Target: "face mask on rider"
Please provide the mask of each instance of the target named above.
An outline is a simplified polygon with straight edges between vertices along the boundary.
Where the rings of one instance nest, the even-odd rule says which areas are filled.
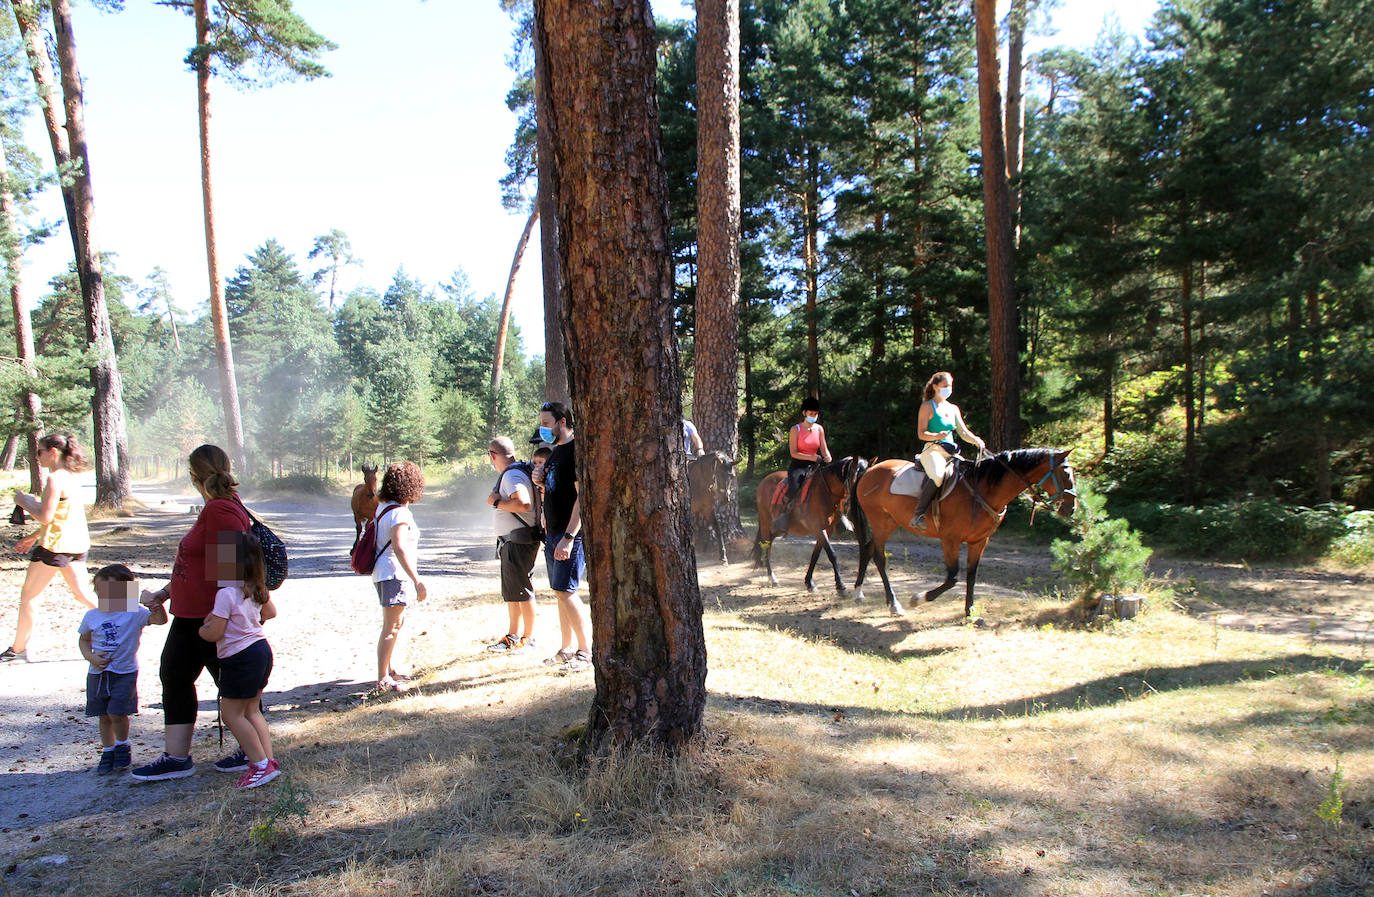
[[[543,442],[552,443],[555,441],[553,432],[551,428],[543,426],[539,426],[539,434],[540,438]]]
[[[942,400],[947,400],[952,394],[952,386],[946,386],[937,388],[937,395]]]
[[[809,413],[805,415],[805,418],[808,423],[815,424],[818,419],[818,415]]]

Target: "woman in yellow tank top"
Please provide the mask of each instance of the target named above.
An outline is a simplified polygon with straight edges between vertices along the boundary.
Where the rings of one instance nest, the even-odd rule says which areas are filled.
[[[89,591],[85,560],[90,543],[84,506],[74,474],[86,468],[86,459],[79,443],[70,436],[55,434],[39,439],[38,462],[49,473],[41,497],[15,490],[15,502],[42,524],[39,530],[16,543],[16,551],[31,551],[30,562],[20,596],[19,616],[15,637],[10,647],[0,654],[0,662],[27,660],[26,647],[35,622],[34,603],[56,573],[61,572],[77,601],[92,609],[98,606]]]

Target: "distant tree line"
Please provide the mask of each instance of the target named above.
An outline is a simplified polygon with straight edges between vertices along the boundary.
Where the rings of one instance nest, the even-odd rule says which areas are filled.
[[[500,307],[498,298],[476,296],[462,271],[434,289],[399,270],[386,288],[359,287],[328,308],[329,270],[312,279],[278,241],[268,239],[231,274],[224,287],[250,466],[256,475],[331,474],[362,459],[453,459],[480,454],[489,437],[490,381]],[[212,325],[207,310],[185,321],[161,271],[156,271],[141,285],[117,273],[107,256],[104,275],[114,341],[124,381],[131,453],[136,475],[153,463],[169,467],[201,442],[223,439],[224,427]],[[47,428],[85,432],[89,427],[89,384],[79,286],[73,272],[53,280],[32,314],[40,371],[37,381]],[[542,398],[542,362],[525,360],[518,329],[512,326],[496,408],[502,432],[523,433]],[[22,378],[11,376],[0,382],[14,408]],[[9,417],[0,432],[14,432],[15,422]],[[2,326],[12,327],[12,314],[5,310]]]

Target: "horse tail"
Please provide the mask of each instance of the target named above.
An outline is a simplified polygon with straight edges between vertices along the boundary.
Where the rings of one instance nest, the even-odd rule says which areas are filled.
[[[868,468],[868,462],[861,458],[855,458],[856,468],[849,482],[849,515],[853,524],[856,540],[861,549],[873,541],[873,533],[871,524],[859,500],[858,491],[858,485]]]

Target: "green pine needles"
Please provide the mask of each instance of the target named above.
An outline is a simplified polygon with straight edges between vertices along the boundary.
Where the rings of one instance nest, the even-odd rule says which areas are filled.
[[[1138,587],[1144,582],[1146,565],[1152,553],[1125,519],[1111,517],[1105,510],[1106,497],[1094,490],[1089,483],[1081,480],[1077,484],[1079,499],[1070,527],[1075,539],[1058,539],[1050,546],[1055,559],[1054,566],[1064,577],[1081,588],[1080,601],[1082,607],[1087,607],[1102,594],[1118,594]]]

